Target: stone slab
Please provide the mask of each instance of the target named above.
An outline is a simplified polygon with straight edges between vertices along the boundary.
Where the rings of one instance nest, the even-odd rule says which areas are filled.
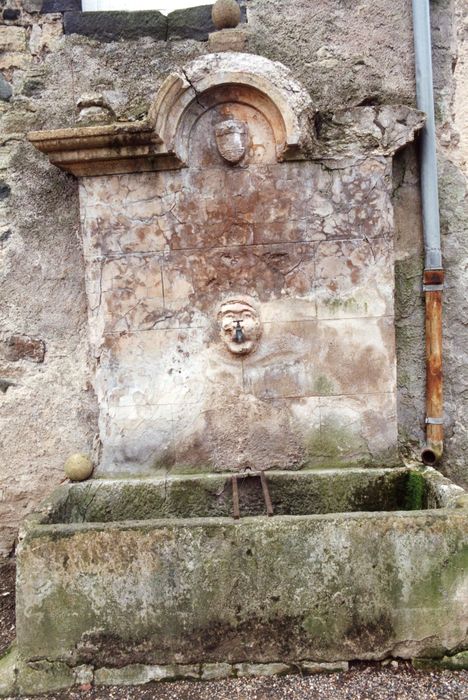
[[[167,33],[167,21],[165,16],[156,11],[123,12],[115,11],[103,11],[89,12],[65,11],[64,16],[64,34],[79,34],[105,42],[117,41],[122,39],[130,40],[148,36],[165,42]]]
[[[200,5],[202,6],[177,10],[168,14],[167,19],[167,39],[193,39],[199,41],[207,41],[209,34],[215,30],[211,17],[212,9],[212,5]]]
[[[5,8],[2,13],[2,15],[3,19],[9,21],[13,21],[17,20],[20,16],[22,12],[18,9],[10,8]]]
[[[81,12],[82,8],[82,4],[81,0],[43,0],[41,11],[42,14],[50,13],[65,12],[75,11],[76,12]]]
[[[301,662],[301,671],[307,675],[311,675],[319,673],[328,673],[345,672],[349,670],[349,663],[345,661],[338,661],[329,663],[305,662]]]
[[[277,163],[274,151],[253,149],[249,167],[227,169],[217,152],[210,115],[203,115],[191,142],[193,166],[182,171],[89,178],[81,182],[82,225],[91,336],[95,354],[101,358],[95,387],[101,404],[102,474],[135,474],[139,464],[146,474],[158,469],[206,468],[222,471],[248,465],[254,468],[346,465],[353,454],[358,464],[395,461],[396,427],[393,310],[393,249],[388,160],[375,156],[329,168],[318,162]],[[263,331],[255,353],[237,358],[227,354],[219,336],[218,319],[220,301],[240,293],[252,296]],[[268,125],[247,110],[242,115],[255,125],[255,136],[262,144],[268,137]]]

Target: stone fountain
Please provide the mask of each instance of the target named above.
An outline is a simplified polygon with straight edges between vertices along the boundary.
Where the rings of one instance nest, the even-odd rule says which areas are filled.
[[[32,133],[29,139],[59,167],[79,177],[90,343],[100,415],[100,451],[92,480],[60,487],[24,524],[18,556],[17,649],[2,661],[4,685],[24,694],[90,682],[106,684],[178,678],[207,678],[302,669],[344,667],[350,659],[444,657],[467,647],[467,496],[432,468],[405,467],[398,459],[397,436],[392,187],[392,157],[423,126],[423,114],[405,106],[360,107],[316,114],[309,96],[284,66],[254,55],[226,53],[203,56],[165,80],[145,121]]]

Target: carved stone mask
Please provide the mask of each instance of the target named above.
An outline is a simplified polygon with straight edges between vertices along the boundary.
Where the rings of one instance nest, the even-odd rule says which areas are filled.
[[[218,319],[220,326],[220,336],[222,340],[226,345],[231,353],[238,355],[245,355],[252,352],[256,347],[262,331],[259,316],[257,310],[247,300],[240,298],[226,300],[221,306],[218,315]]]
[[[248,136],[248,127],[246,123],[235,119],[231,119],[218,123],[215,127],[215,133],[217,146],[220,154],[225,160],[233,164],[237,164],[244,156],[246,151]]]

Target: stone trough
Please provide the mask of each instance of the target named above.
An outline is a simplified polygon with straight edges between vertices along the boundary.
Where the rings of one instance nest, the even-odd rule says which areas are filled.
[[[239,479],[241,520],[233,520],[230,474],[165,476],[148,480],[99,480],[60,487],[24,525],[18,555],[17,598],[17,658],[2,661],[16,667],[17,689],[25,694],[94,680],[95,684],[138,683],[160,679],[221,677],[239,674],[285,672],[305,668],[343,668],[343,662],[355,659],[442,657],[466,647],[468,510],[466,493],[432,469],[355,469],[304,471],[295,473],[269,472],[268,478],[275,516],[266,517],[260,488],[253,478]]]

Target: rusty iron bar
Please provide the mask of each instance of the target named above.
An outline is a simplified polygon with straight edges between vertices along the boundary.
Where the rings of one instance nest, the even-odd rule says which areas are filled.
[[[259,472],[249,471],[245,473],[232,475],[231,479],[232,487],[233,511],[233,516],[236,520],[240,519],[240,506],[239,497],[238,480],[239,478],[254,477],[259,477],[261,484],[263,497],[264,499],[268,517],[271,517],[274,513],[267,480],[265,473],[262,471]]]
[[[444,279],[444,270],[424,270],[425,311],[426,353],[426,444],[421,453],[422,461],[428,465],[435,465],[442,455],[444,435],[443,418],[443,385],[442,362],[442,291]]]
[[[233,510],[233,515],[234,519],[240,519],[239,495],[238,488],[237,475],[233,475],[231,480],[232,482],[232,488]]]
[[[263,494],[266,506],[268,518],[273,515],[273,508],[270,496],[268,484],[267,479],[265,474],[262,470],[260,473],[260,477]]]

